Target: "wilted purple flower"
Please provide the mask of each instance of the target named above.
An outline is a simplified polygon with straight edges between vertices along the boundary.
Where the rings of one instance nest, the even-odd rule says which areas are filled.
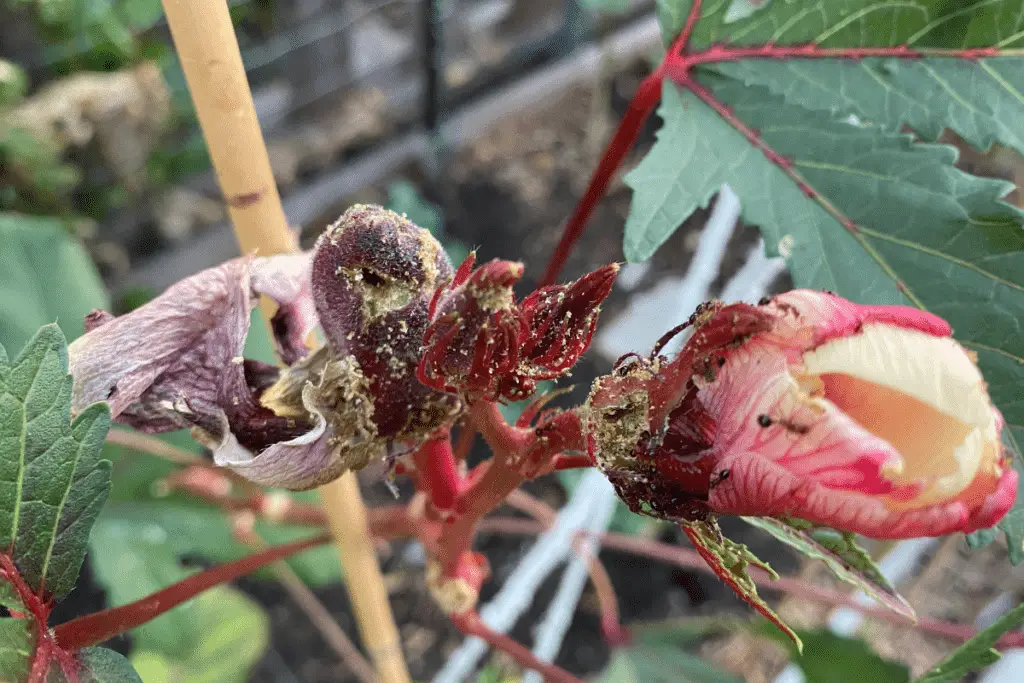
[[[457,397],[432,391],[415,378],[430,296],[453,272],[442,248],[430,235],[399,216],[378,207],[355,206],[329,228],[313,253],[236,259],[183,280],[147,304],[119,318],[98,310],[86,317],[87,333],[69,348],[75,411],[97,401],[107,401],[116,420],[152,434],[189,427],[196,439],[213,450],[215,461],[261,484],[300,490],[317,486],[384,454],[394,444],[413,446],[456,417],[461,407]],[[287,367],[281,368],[242,358],[251,312],[261,294],[279,304],[271,323],[278,355]],[[328,345],[310,355],[305,341],[318,322],[326,333]]]
[[[284,358],[301,358],[307,351],[302,341],[315,326],[308,284],[309,254],[263,258],[242,257],[204,271],[175,284],[156,299],[119,318],[96,310],[86,320],[87,334],[72,343],[69,349],[70,370],[74,378],[73,409],[77,411],[96,401],[107,401],[116,420],[151,434],[190,427],[197,439],[213,449],[216,462],[235,468],[256,482],[297,489],[312,487],[345,469],[327,421],[313,399],[307,410],[283,417],[261,403],[260,398],[281,374],[275,367],[241,358],[254,302],[263,293],[280,304],[275,320],[275,341]]]

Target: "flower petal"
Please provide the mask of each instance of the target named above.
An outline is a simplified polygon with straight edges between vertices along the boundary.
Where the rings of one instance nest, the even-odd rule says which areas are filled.
[[[72,408],[75,412],[96,401],[108,401],[114,419],[152,433],[182,428],[196,424],[192,404],[217,406],[225,373],[243,373],[241,366],[231,361],[240,354],[247,332],[252,302],[249,284],[249,259],[241,258],[201,272],[172,286],[157,298],[128,314],[114,318],[94,314],[90,317],[92,329],[69,346],[69,369],[74,378]]]
[[[251,285],[254,292],[268,296],[277,303],[278,309],[271,320],[277,352],[283,363],[290,366],[309,352],[306,341],[317,324],[316,312],[311,291],[312,252],[252,259]]]

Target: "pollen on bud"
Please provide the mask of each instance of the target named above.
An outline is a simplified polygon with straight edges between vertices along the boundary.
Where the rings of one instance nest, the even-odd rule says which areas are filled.
[[[619,269],[618,264],[610,264],[590,273],[569,284],[544,287],[527,296],[519,305],[520,315],[528,332],[521,346],[521,373],[534,380],[553,379],[567,372],[589,347],[596,327],[600,306],[610,293]]]
[[[500,381],[517,366],[521,323],[515,309],[513,287],[523,274],[522,263],[493,260],[470,272],[476,256],[471,253],[459,269],[451,285],[438,291],[431,304],[431,322],[425,333],[423,353],[418,370],[419,380],[424,384],[440,391],[460,393],[492,400],[498,397]]]
[[[439,285],[452,278],[452,267],[442,247],[430,233],[395,213],[378,206],[356,205],[347,210],[317,241],[312,268],[312,292],[318,315],[333,355],[354,358],[362,375],[369,381],[369,395],[373,397],[373,418],[377,435],[386,439],[403,439],[427,434],[451,419],[460,404],[455,396],[437,393],[418,381],[416,372],[432,297]]]

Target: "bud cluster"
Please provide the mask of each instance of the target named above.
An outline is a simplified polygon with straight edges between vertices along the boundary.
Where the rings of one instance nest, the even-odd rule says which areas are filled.
[[[513,288],[523,274],[523,264],[495,259],[473,270],[476,254],[470,254],[449,284],[438,290],[430,306],[430,323],[424,335],[424,348],[418,371],[420,382],[437,390],[488,400],[521,400],[533,394],[539,381],[554,379],[567,373],[590,345],[601,304],[610,292],[619,267],[614,264],[598,269],[569,284],[543,287],[516,303]]]

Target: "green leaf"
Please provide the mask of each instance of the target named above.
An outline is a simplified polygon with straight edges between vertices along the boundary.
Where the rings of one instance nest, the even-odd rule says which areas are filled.
[[[81,674],[82,683],[144,683],[129,661],[120,654],[110,649],[94,647],[81,650],[78,654],[78,658],[83,667]]]
[[[1006,48],[1024,46],[1024,33],[1020,32],[1024,10],[1018,0],[904,0],[898,3],[887,0],[831,0],[815,5],[797,2],[774,2],[767,8],[738,21],[730,14],[731,2],[704,2],[701,18],[692,36],[691,48],[703,48],[717,42],[741,45],[816,43],[824,47],[872,46],[879,47],[908,44],[918,47],[953,48],[998,46]],[[673,3],[681,13],[689,9],[689,2]]]
[[[17,358],[9,364],[0,352],[0,547],[10,554],[29,587],[59,598],[73,587],[82,563],[91,527],[107,497],[110,486],[110,463],[99,457],[110,422],[108,406],[96,403],[82,411],[74,421],[70,421],[71,378],[67,373],[67,350],[64,336],[55,324],[41,328]]]
[[[708,636],[740,631],[749,628],[750,621],[744,618],[732,617],[688,617],[654,622],[634,622],[629,625],[629,632],[636,644],[652,648],[658,648],[671,645],[679,647],[698,644]]]
[[[789,102],[811,110],[826,111],[836,115],[855,115],[888,131],[897,131],[906,124],[926,140],[935,141],[946,127],[954,130],[974,147],[987,152],[995,141],[1024,152],[1024,57],[1000,57],[989,59],[970,60],[950,58],[929,58],[916,60],[882,59],[849,60],[845,59],[744,60],[715,66],[715,70],[750,85],[762,86]]]
[[[24,619],[0,618],[0,680],[9,681],[25,680],[29,670],[29,663],[33,648],[32,638],[29,628],[31,621]]]
[[[521,679],[520,675],[514,673],[506,672],[502,666],[494,663],[490,663],[483,668],[477,676],[476,683],[520,683]]]
[[[854,534],[819,526],[815,526],[801,520],[781,520],[769,518],[743,517],[744,521],[768,533],[806,555],[823,561],[836,577],[859,588],[892,611],[916,620],[916,615],[913,609],[875,565],[868,553],[856,543]]]
[[[581,7],[595,13],[622,13],[629,9],[629,4],[628,0],[579,0]]]
[[[237,539],[223,510],[183,494],[174,494],[168,497],[158,496],[156,483],[178,469],[175,465],[154,456],[107,444],[103,454],[113,462],[110,502],[101,515],[101,521],[120,524],[146,520],[148,532],[140,530],[136,533],[158,533],[166,537],[175,557],[201,557],[212,562],[225,562],[240,558],[252,552],[252,548]],[[336,584],[342,577],[336,553],[328,545],[307,551],[287,560],[292,569],[310,585],[315,587]],[[308,527],[271,523],[260,519],[254,529],[270,544],[291,542],[308,536]],[[160,435],[163,439],[183,448],[195,450],[197,446],[186,431]],[[288,492],[289,497],[306,502],[318,501],[315,492]],[[253,574],[253,578],[268,579],[275,576],[265,568]],[[105,549],[94,544],[93,551],[101,554]]]
[[[0,604],[8,609],[24,613],[27,611],[20,597],[12,584],[6,581],[0,581]]]
[[[15,104],[21,100],[27,88],[27,78],[24,71],[14,63],[8,60],[0,58],[0,108]]]
[[[771,0],[732,0],[725,12],[724,23],[730,23],[742,20],[752,16],[757,12],[766,8],[771,5]]]
[[[682,30],[691,4],[689,0],[656,0],[656,13],[665,46],[669,46]]]
[[[961,680],[967,673],[981,669],[997,661],[1000,656],[994,647],[1002,635],[1024,624],[1024,603],[1008,612],[987,628],[959,647],[948,657],[938,664],[917,681],[920,683],[950,683]]]
[[[385,207],[404,216],[420,227],[426,229],[436,237],[441,237],[443,233],[443,218],[439,208],[434,204],[426,200],[412,183],[403,179],[398,179],[388,185],[388,201]]]
[[[162,2],[158,0],[117,0],[117,13],[122,16],[135,32],[142,32],[154,27],[163,19],[164,13]]]
[[[741,679],[721,670],[704,660],[677,647],[667,646],[654,647],[646,645],[639,645],[619,650],[615,653],[610,664],[598,680],[602,683],[742,683]]]
[[[723,536],[717,522],[713,520],[708,522],[696,522],[679,525],[705,561],[718,577],[742,599],[766,618],[785,635],[791,639],[799,652],[802,648],[802,643],[796,634],[758,595],[756,584],[747,572],[747,567],[752,565],[766,571],[771,578],[775,579],[779,577],[770,566],[755,556],[745,545],[734,542]]]
[[[69,339],[82,335],[84,318],[93,308],[107,308],[108,301],[100,279],[90,258],[78,242],[68,235],[59,219],[6,213],[0,213],[0,344],[9,349],[19,349],[42,325],[57,322]]]
[[[244,681],[252,665],[266,648],[268,636],[267,617],[258,606],[231,587],[219,586],[131,631],[135,648],[131,660],[146,683],[159,683],[167,679],[182,683]],[[105,514],[96,525],[93,538],[95,571],[99,581],[107,589],[110,602],[117,606],[139,599],[183,578],[191,572],[180,564],[175,548],[178,535],[142,516],[121,517]],[[161,666],[171,673],[163,678],[154,678],[146,674]],[[195,535],[208,532],[200,527],[191,530]]]
[[[261,608],[237,590],[222,587],[200,595],[196,600],[194,629],[199,637],[193,649],[181,655],[172,655],[158,649],[136,649],[130,658],[145,683],[163,683],[168,680],[177,683],[246,683],[250,671],[263,655],[269,643],[269,620]]]
[[[763,627],[756,630],[790,648],[793,663],[803,671],[806,683],[846,683],[851,680],[851,672],[856,672],[856,679],[876,683],[907,683],[909,679],[909,670],[905,665],[884,659],[874,652],[867,643],[860,639],[839,636],[827,630],[799,630],[798,634],[805,644],[803,655],[797,653],[791,642],[783,638],[776,630]]]
[[[1024,427],[1011,424],[1005,433],[1012,443],[1015,454],[1013,464],[1018,474],[1018,485],[1016,499],[1014,505],[1011,509],[995,527],[1004,532],[1007,540],[1009,557],[1012,564],[1017,565],[1024,561],[1024,452],[1020,447],[1024,442]]]
[[[940,57],[917,59],[874,58],[868,59],[750,59],[712,65],[712,69],[748,84],[767,87],[775,94],[808,109],[858,116],[893,132],[906,123],[927,140],[936,140],[944,128],[952,128],[977,148],[987,151],[995,140],[1024,152],[1024,56],[1007,56],[976,60]],[[1024,33],[1013,28],[1024,24],[1024,5],[1014,0],[984,0],[956,3],[925,1],[892,3],[885,0],[836,0],[812,11],[798,3],[777,3],[738,22],[735,4],[706,6],[690,45],[696,49],[722,40],[738,45],[815,43],[823,47],[886,47],[905,45],[916,48],[1017,47],[1024,45]]]

